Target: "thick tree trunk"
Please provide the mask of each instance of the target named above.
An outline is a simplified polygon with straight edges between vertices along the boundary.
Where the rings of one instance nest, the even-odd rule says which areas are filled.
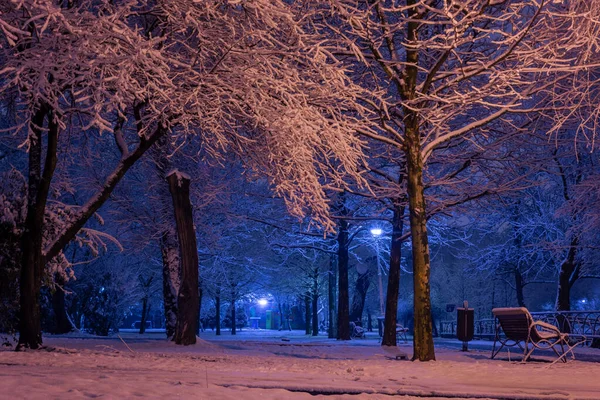
[[[311,317],[310,308],[310,296],[311,298],[310,293],[311,292],[307,291],[304,296],[305,314],[305,334],[308,335],[311,333],[311,325],[310,321]]]
[[[420,149],[420,139],[417,116],[408,111],[406,126],[406,136],[408,188],[413,266],[414,306],[414,350],[413,359],[423,361],[435,360],[432,330],[430,288],[430,254],[428,242],[426,207],[422,172],[423,168],[422,156]]]
[[[138,277],[140,283],[143,290],[144,295],[142,299],[142,310],[141,317],[139,334],[145,333],[146,327],[146,323],[148,316],[150,312],[150,308],[149,299],[152,282],[154,278],[154,275],[150,275],[147,279],[144,279],[143,275],[140,274]]]
[[[328,318],[329,322],[328,333],[328,338],[332,339],[337,337],[336,302],[335,296],[336,294],[336,286],[337,276],[336,271],[335,256],[331,255],[330,258],[330,266],[328,276]]]
[[[148,312],[148,299],[149,298],[145,297],[142,300],[142,309],[140,325],[139,334],[144,334],[146,329],[146,323]]]
[[[318,291],[318,270],[316,270],[313,278],[312,299],[312,303],[311,307],[312,311],[312,336],[318,336],[319,329],[318,322],[318,300],[319,296]]]
[[[42,344],[42,339],[39,303],[40,289],[40,277],[43,266],[41,259],[41,241],[35,241],[28,238],[33,235],[27,234],[23,234],[23,241],[28,243],[22,245],[23,253],[23,257],[20,280],[20,304],[19,327],[19,341],[17,349],[25,348],[38,349]]]
[[[427,361],[435,359],[432,331],[430,289],[430,255],[428,242],[426,209],[422,176],[422,160],[420,150],[420,143],[417,124],[415,124],[406,132],[408,153],[408,186],[413,266],[414,308],[414,360]]]
[[[181,263],[181,279],[178,297],[178,315],[175,336],[175,343],[181,345],[196,344],[197,318],[199,310],[198,285],[199,280],[198,273],[198,258],[196,237],[193,222],[193,213],[189,195],[190,179],[179,171],[175,171],[167,176],[170,191],[172,196],[178,235]]]
[[[578,241],[577,238],[572,238],[569,249],[566,257],[561,264],[558,283],[556,306],[557,311],[571,311],[571,306],[570,297],[571,289],[577,278],[575,273],[576,267],[576,259]]]
[[[407,166],[407,189],[409,197],[409,207],[413,264],[414,308],[414,338],[413,342],[414,350],[413,359],[422,361],[435,360],[432,331],[430,288],[430,252],[428,243],[427,218],[423,179],[423,161],[421,151],[421,139],[419,129],[419,114],[412,108],[404,107],[405,150]],[[406,47],[405,89],[402,95],[404,100],[410,101],[415,98],[418,75],[419,47]],[[411,44],[418,42],[419,16],[417,6],[417,0],[407,0],[407,14],[411,20],[407,25],[407,42]]]
[[[39,298],[43,273],[46,261],[42,251],[44,226],[44,217],[50,185],[56,165],[57,150],[59,127],[50,109],[42,105],[35,113],[30,124],[29,141],[28,203],[24,231],[21,241],[22,258],[20,284],[19,340],[17,350],[24,348],[38,349],[42,344],[41,323]],[[44,121],[48,117],[48,137],[45,161],[43,172],[41,163],[42,149],[42,133]]]
[[[388,279],[386,302],[386,306],[384,322],[384,328],[382,342],[382,346],[397,346],[396,330],[398,301],[399,296],[400,274],[401,252],[402,243],[400,239],[403,233],[403,218],[405,207],[398,202],[394,205],[393,224],[393,228],[390,249],[390,265]]]
[[[170,229],[163,231],[160,242],[163,265],[162,271],[163,285],[163,300],[165,319],[166,334],[168,338],[174,338],[177,321],[177,299],[180,283],[180,274],[181,270],[180,265],[179,249],[175,232]]]
[[[163,300],[163,304],[165,319],[165,327],[167,338],[174,339],[175,332],[177,321],[177,298],[179,290],[181,274],[181,267],[179,253],[179,246],[176,233],[175,224],[169,224],[162,233],[160,239],[160,245],[162,257]],[[171,162],[168,156],[170,150],[169,143],[165,136],[158,139],[155,147],[149,152],[152,158],[155,166],[158,179],[162,182],[166,181],[166,176],[171,167]],[[173,213],[173,203],[169,198],[168,185],[160,186],[159,187],[159,205],[163,213],[168,214]]]
[[[526,307],[524,299],[524,283],[522,275],[518,268],[517,267],[514,271],[515,281],[515,285],[517,300],[519,307]]]
[[[344,220],[340,220],[340,226],[338,236],[338,264],[339,284],[338,299],[337,338],[339,340],[350,340],[349,311],[349,298],[348,275],[348,223]]]
[[[215,311],[216,334],[217,336],[221,335],[221,318],[220,314],[221,308],[221,302],[220,291],[221,290],[217,289],[217,293],[215,299],[216,313]]]
[[[64,334],[73,331],[73,326],[70,321],[66,311],[65,292],[62,287],[63,287],[65,283],[63,277],[59,274],[55,274],[55,283],[61,287],[55,289],[52,295],[52,305],[55,318],[55,327],[53,333],[58,334]]]
[[[371,279],[371,274],[369,270],[363,274],[359,274],[357,278],[353,297],[352,304],[350,309],[349,320],[352,322],[362,322],[362,316],[366,297],[370,284]]]

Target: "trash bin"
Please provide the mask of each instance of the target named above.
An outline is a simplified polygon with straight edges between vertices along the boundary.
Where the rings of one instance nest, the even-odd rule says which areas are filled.
[[[474,336],[474,308],[468,308],[468,302],[465,300],[463,308],[457,308],[457,329],[456,331],[458,339],[463,342],[462,351],[468,351],[468,342],[472,340]]]

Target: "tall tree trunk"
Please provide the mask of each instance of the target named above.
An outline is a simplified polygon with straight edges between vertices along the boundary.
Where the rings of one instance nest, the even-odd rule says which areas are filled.
[[[146,323],[148,316],[150,312],[150,308],[149,299],[151,286],[155,275],[151,275],[146,279],[144,279],[143,275],[140,274],[138,277],[139,281],[144,292],[144,295],[142,299],[142,310],[139,333],[141,334],[145,333],[146,327]]]
[[[144,334],[146,329],[146,323],[148,312],[148,297],[145,296],[142,300],[142,309],[140,325],[139,334]]]
[[[283,329],[284,325],[284,314],[283,307],[281,301],[278,301],[278,307],[280,320],[279,327],[279,331],[281,331]]]
[[[177,297],[179,292],[181,267],[179,253],[179,249],[175,232],[171,229],[166,229],[161,236],[160,245],[161,249],[163,266],[162,270],[163,286],[163,300],[165,319],[166,334],[168,338],[174,338],[177,321]]]
[[[194,228],[192,207],[189,196],[190,179],[178,171],[174,171],[167,176],[170,191],[172,196],[179,243],[181,263],[181,276],[180,289],[178,295],[178,315],[175,336],[175,343],[181,345],[196,344],[197,318],[199,310],[198,285],[198,257],[196,237]]]
[[[201,317],[202,307],[203,294],[203,290],[199,279],[198,292],[199,304],[198,309],[197,322],[198,330],[198,334],[206,328],[202,325]]]
[[[409,107],[404,107],[405,150],[407,166],[407,189],[409,197],[409,206],[413,263],[414,309],[414,336],[413,345],[414,349],[413,360],[427,361],[435,359],[432,331],[430,290],[430,252],[428,243],[426,206],[424,193],[423,174],[423,160],[421,150],[421,142],[418,111]],[[407,0],[407,13],[410,20],[407,25],[407,41],[410,46],[406,46],[405,87],[402,97],[406,101],[414,100],[418,75],[419,47],[412,45],[418,43],[419,13],[417,6],[417,0]]]
[[[557,311],[570,311],[571,307],[570,296],[571,289],[577,278],[575,273],[576,269],[576,259],[578,241],[577,236],[571,240],[569,249],[566,257],[561,264],[558,283],[556,306]]]
[[[307,291],[304,296],[305,314],[305,334],[308,335],[311,333],[311,326],[310,321],[311,317],[310,308],[310,299],[311,301],[310,291]]]
[[[162,233],[160,239],[160,245],[162,257],[163,300],[166,334],[168,338],[174,339],[175,332],[177,321],[177,299],[181,277],[181,267],[179,253],[179,246],[176,233],[175,224],[168,224]],[[156,146],[149,152],[152,158],[156,169],[156,173],[159,180],[164,183],[172,164],[168,156],[170,151],[169,142],[166,137],[162,137],[157,140]],[[173,203],[169,198],[168,185],[160,186],[159,187],[159,204],[161,211],[167,214],[173,213]]]
[[[236,310],[235,308],[236,304],[235,289],[232,293],[231,312],[231,325],[232,323],[231,329],[231,333],[232,335],[236,335]]]
[[[349,315],[349,320],[352,322],[362,321],[362,316],[366,297],[370,284],[371,279],[371,274],[368,269],[364,274],[359,274],[357,278],[352,302]]]
[[[403,218],[405,206],[401,205],[400,199],[394,204],[393,223],[393,227],[391,239],[390,262],[386,300],[386,306],[384,322],[384,328],[382,342],[382,346],[397,346],[396,328],[400,278],[400,273],[401,253],[402,243],[400,239],[403,233]]]
[[[221,335],[221,315],[220,317],[221,311],[221,304],[220,289],[217,289],[217,293],[215,297],[216,310],[215,312],[216,334],[217,336]]]
[[[414,298],[414,339],[413,344],[414,350],[413,359],[423,361],[435,360],[432,331],[430,288],[430,255],[428,242],[426,208],[422,175],[423,164],[420,149],[420,141],[416,116],[413,116],[414,122],[407,125],[406,133],[408,154],[408,186],[412,249]]]
[[[311,307],[312,311],[312,336],[318,336],[319,329],[318,322],[318,300],[319,296],[318,289],[318,268],[314,272],[313,278],[312,299],[312,303]]]
[[[21,239],[22,258],[20,282],[20,296],[19,341],[16,349],[26,348],[37,349],[42,345],[41,323],[39,298],[43,273],[46,261],[42,251],[44,226],[44,217],[50,185],[56,165],[59,127],[54,115],[48,107],[41,105],[34,114],[31,121],[29,132],[28,203],[23,235]],[[42,134],[45,117],[48,117],[48,137],[44,167],[42,172]]]
[[[519,307],[526,307],[524,299],[524,281],[521,273],[518,268],[515,268],[514,271],[515,281],[515,285],[517,300]]]
[[[340,222],[340,226],[338,236],[338,263],[339,285],[338,297],[337,340],[350,340],[349,311],[349,298],[348,275],[348,222],[342,219]]]
[[[64,334],[73,331],[73,326],[70,321],[66,311],[65,294],[63,287],[65,283],[63,276],[60,274],[55,274],[55,283],[61,287],[56,288],[52,294],[52,303],[55,319],[55,328],[53,333],[58,334]]]
[[[336,271],[335,256],[330,255],[330,266],[328,274],[328,320],[329,324],[328,331],[328,338],[332,339],[337,337],[336,310],[336,301],[335,297],[336,293],[336,285],[337,277]]]
[[[67,225],[42,250],[45,209],[51,181],[55,171],[59,129],[58,118],[47,105],[42,105],[34,113],[31,119],[29,135],[30,142],[28,182],[28,206],[21,243],[22,259],[21,263],[20,296],[19,341],[17,348],[39,348],[42,343],[39,301],[42,274],[46,261],[55,258],[106,201],[125,174],[156,141],[160,137],[165,135],[166,130],[161,123],[151,134],[144,135],[135,149],[122,154],[122,158],[106,179],[102,188],[93,194],[90,198],[70,219]],[[41,169],[41,157],[43,121],[48,116],[47,137],[47,149],[43,175]]]

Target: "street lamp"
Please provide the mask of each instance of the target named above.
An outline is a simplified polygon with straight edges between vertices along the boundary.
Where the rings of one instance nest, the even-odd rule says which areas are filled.
[[[260,306],[265,307],[267,304],[268,306],[268,300],[266,299],[260,299],[259,298],[258,303]]]
[[[383,231],[381,228],[372,228],[370,231],[375,238],[376,253],[378,282],[379,289],[380,305],[380,316],[384,316],[384,301],[383,290],[382,277],[380,265],[379,238],[382,235]]]
[[[372,228],[370,231],[372,235],[376,237],[380,236],[383,232],[381,228]]]

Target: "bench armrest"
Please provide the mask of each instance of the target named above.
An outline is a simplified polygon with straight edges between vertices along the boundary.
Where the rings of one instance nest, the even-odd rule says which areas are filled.
[[[551,324],[547,323],[543,321],[535,321],[533,325],[538,326],[544,329],[549,330],[556,333],[561,334],[560,330],[555,326]]]

